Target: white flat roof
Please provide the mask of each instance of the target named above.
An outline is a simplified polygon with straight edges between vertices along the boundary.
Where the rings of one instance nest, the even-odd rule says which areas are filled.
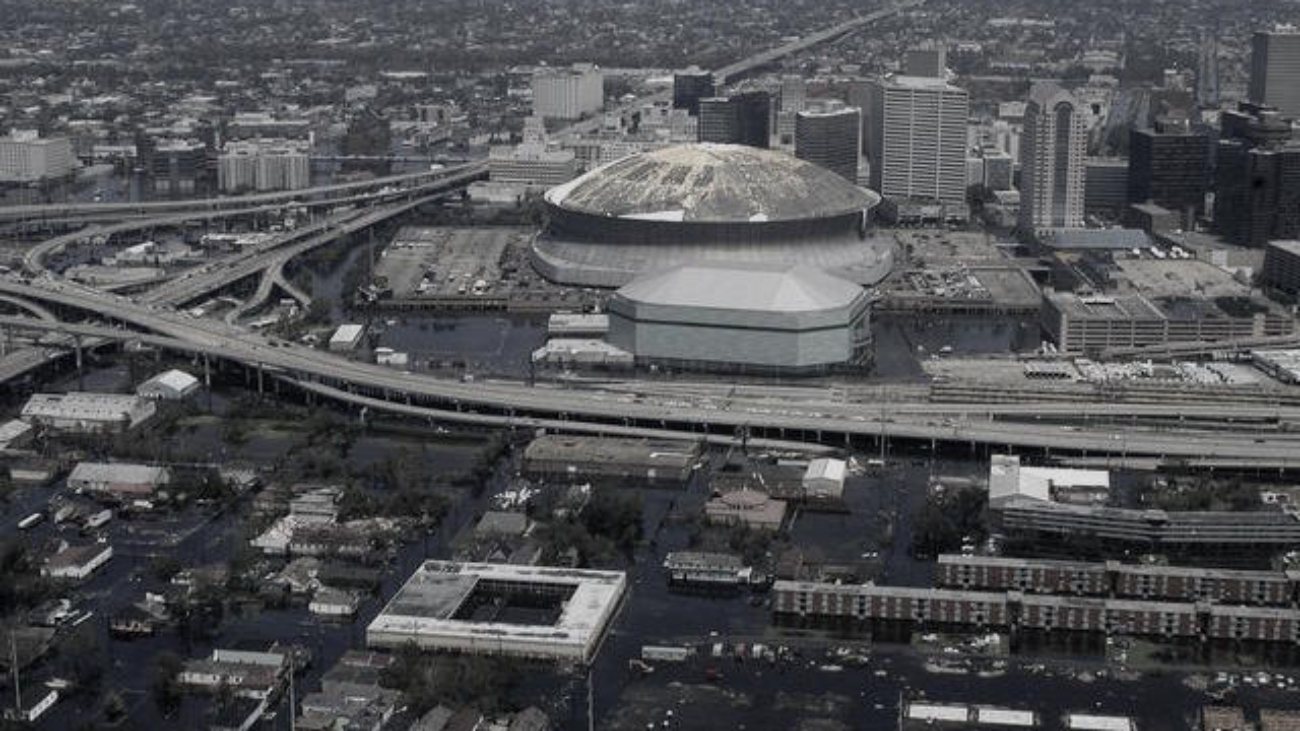
[[[360,338],[364,330],[364,326],[359,324],[341,324],[333,334],[330,340],[332,342],[351,342]]]
[[[1037,725],[1035,715],[1033,711],[991,707],[976,707],[976,720],[979,724],[1024,727],[1032,727]]]
[[[1082,731],[1132,731],[1134,724],[1130,718],[1122,716],[1114,716],[1077,713],[1066,714],[1066,728]]]
[[[994,455],[991,460],[989,482],[989,500],[995,502],[1016,497],[1029,498],[1042,501],[1050,501],[1052,488],[1091,487],[1108,490],[1110,483],[1110,473],[1104,470],[1092,470],[1022,466],[1018,457],[1011,455]]]
[[[481,646],[502,654],[543,655],[585,660],[594,652],[625,591],[626,579],[624,572],[584,570],[502,564],[425,561],[367,628],[367,636],[373,644],[385,645],[395,638],[406,638],[429,646],[464,647]],[[455,619],[456,613],[481,581],[572,589],[555,624],[518,624]]]
[[[120,463],[80,462],[73,468],[68,481],[79,481],[125,483],[160,485],[168,482],[169,476],[168,471],[162,467],[138,464]]]
[[[967,721],[969,716],[968,706],[957,704],[917,703],[910,703],[906,712],[907,718],[914,720],[952,722],[963,723]]]

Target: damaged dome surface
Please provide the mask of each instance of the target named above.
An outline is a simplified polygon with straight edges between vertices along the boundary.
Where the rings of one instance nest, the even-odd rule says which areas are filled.
[[[875,284],[888,273],[892,262],[890,243],[874,235],[870,214],[881,199],[876,193],[853,185],[826,169],[784,153],[745,146],[702,143],[669,147],[620,159],[548,191],[544,198],[548,224],[533,244],[532,263],[545,277],[563,284],[619,288],[643,274],[697,262],[755,265],[805,265],[826,270],[861,284]]]

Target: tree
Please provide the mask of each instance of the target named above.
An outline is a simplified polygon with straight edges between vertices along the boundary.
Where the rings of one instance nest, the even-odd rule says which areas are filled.
[[[179,681],[179,675],[183,668],[183,662],[179,656],[169,651],[163,651],[154,657],[151,667],[149,689],[155,703],[164,716],[169,716],[178,709],[182,698],[182,691]]]

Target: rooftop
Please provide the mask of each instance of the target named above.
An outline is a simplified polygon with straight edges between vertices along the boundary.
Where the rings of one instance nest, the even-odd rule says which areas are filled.
[[[861,286],[812,267],[777,264],[701,263],[681,266],[642,277],[618,290],[617,297],[645,304],[782,313],[812,312],[849,307],[867,295]]]
[[[480,648],[489,647],[491,652],[589,660],[626,589],[625,573],[499,564],[428,561],[421,566],[366,629],[371,645],[388,645],[413,640],[436,647]],[[467,601],[478,591],[522,591],[534,595],[548,595],[560,598],[559,616],[553,623],[503,622],[499,614],[484,622],[465,616],[464,610],[472,610]]]

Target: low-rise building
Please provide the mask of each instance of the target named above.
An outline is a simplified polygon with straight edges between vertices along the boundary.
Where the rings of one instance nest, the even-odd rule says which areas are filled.
[[[1261,276],[1262,283],[1293,296],[1300,294],[1300,241],[1294,240],[1269,241],[1266,248]]]
[[[1109,495],[1110,477],[1108,471],[1036,467],[1022,465],[1019,457],[1014,455],[993,455],[990,462],[989,485],[989,506],[995,508],[1013,500],[1032,500],[1073,504],[1089,504],[1104,503]]]
[[[304,524],[319,523],[325,524],[336,522],[338,515],[338,503],[342,495],[342,489],[333,486],[309,487],[299,486],[296,490],[297,494],[289,501],[289,514]]]
[[[355,615],[360,606],[361,600],[359,595],[351,591],[326,587],[322,587],[315,592],[308,606],[310,612],[320,616],[334,618],[349,618]]]
[[[620,572],[498,564],[425,561],[366,629],[367,644],[373,648],[397,648],[409,642],[430,649],[587,663],[591,662],[626,592],[626,575]],[[473,608],[490,602],[504,608],[522,600],[537,613],[544,605],[551,611],[545,620],[511,621],[509,612],[499,613],[490,621],[474,620]]]
[[[13,419],[0,425],[0,450],[19,449],[27,446],[31,443],[34,432],[32,425],[19,419]]]
[[[212,692],[222,687],[230,688],[236,697],[264,699],[276,692],[282,685],[289,667],[289,656],[279,652],[260,652],[223,649],[215,649],[209,657],[187,661],[177,678],[181,685]]]
[[[709,500],[705,506],[705,516],[711,522],[726,525],[740,525],[759,530],[779,530],[783,524],[786,510],[786,502],[779,500],[775,500],[763,492],[747,488],[726,493]]]
[[[752,576],[752,568],[745,566],[741,557],[730,554],[688,551],[669,552],[662,563],[671,584],[685,586],[733,588],[747,584]]]
[[[170,472],[164,467],[137,464],[118,463],[81,462],[76,465],[67,480],[69,488],[79,492],[106,493],[122,499],[129,498],[134,499],[151,494],[170,483]]]
[[[130,430],[148,421],[156,412],[156,405],[151,401],[132,395],[79,392],[62,394],[33,394],[22,409],[21,415],[24,420],[51,430],[80,433],[94,433],[99,432],[118,433]]]
[[[693,472],[701,454],[701,444],[696,441],[623,439],[552,434],[540,436],[532,441],[525,451],[523,465],[526,472],[537,477],[579,480],[603,479],[636,479],[654,483],[684,484]]]

